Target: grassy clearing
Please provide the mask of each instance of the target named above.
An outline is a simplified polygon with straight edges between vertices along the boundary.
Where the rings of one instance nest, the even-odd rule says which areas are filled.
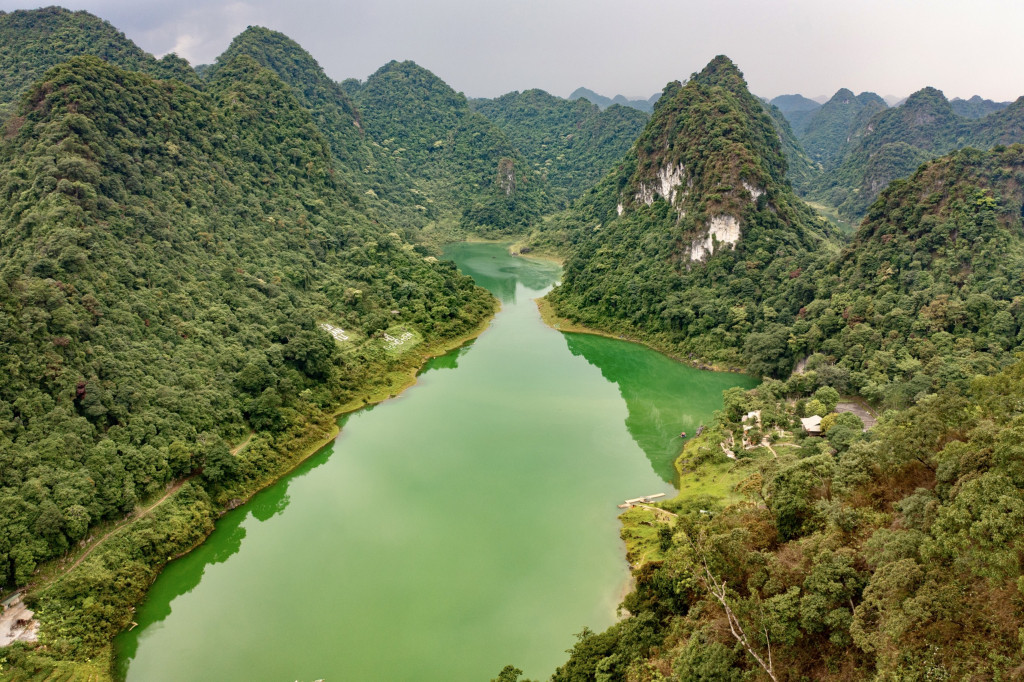
[[[639,507],[635,507],[626,511],[619,516],[622,523],[620,534],[626,545],[626,557],[630,565],[634,568],[651,561],[659,561],[664,558],[661,548],[660,529],[668,525],[666,521],[652,510]]]
[[[830,206],[821,203],[810,201],[804,198],[805,203],[812,207],[818,215],[823,217],[838,226],[842,233],[849,236],[853,234],[856,230],[857,225],[840,217],[836,209]]]
[[[735,460],[728,458],[720,445],[728,436],[719,427],[710,427],[702,435],[687,442],[675,465],[679,483],[679,495],[664,504],[668,508],[704,497],[713,498],[726,505],[742,501],[744,496],[736,490],[735,486],[757,471],[757,462],[764,457],[773,457],[765,447],[742,452],[741,458]]]

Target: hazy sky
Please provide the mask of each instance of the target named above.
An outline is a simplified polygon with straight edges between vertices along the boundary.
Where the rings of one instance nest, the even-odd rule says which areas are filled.
[[[649,96],[670,80],[685,78],[722,52],[737,62],[755,93],[766,97],[797,92],[810,96],[834,93],[840,87],[901,96],[931,84],[951,98],[975,95],[1006,101],[1024,94],[1024,3],[1020,0],[795,0],[401,0],[211,0],[65,0],[63,7],[87,10],[111,22],[144,49],[158,55],[174,51],[194,64],[212,62],[247,25],[260,25],[283,32],[307,49],[334,79],[365,78],[390,59],[412,59],[470,97],[488,97],[536,87],[564,97],[581,84],[606,95]],[[32,8],[9,0],[0,0],[0,9]]]

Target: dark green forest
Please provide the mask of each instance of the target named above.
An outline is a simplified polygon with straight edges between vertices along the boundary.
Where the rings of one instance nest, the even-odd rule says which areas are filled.
[[[389,62],[362,83],[347,80],[343,85],[362,112],[368,135],[378,154],[386,156],[396,171],[410,180],[387,191],[392,203],[410,205],[423,216],[420,220],[424,233],[446,239],[473,233],[494,237],[518,235],[553,206],[547,179],[533,173],[529,163],[497,125],[473,110],[463,93],[458,93],[431,72],[411,62]]]
[[[75,56],[92,55],[130,70],[146,73],[157,78],[173,78],[197,87],[200,81],[188,62],[173,55],[158,60],[139,48],[110,24],[85,11],[73,12],[57,7],[28,11],[22,10],[0,14],[0,116],[7,117],[16,106],[19,95],[32,84],[41,78],[47,70]]]
[[[548,295],[558,313],[576,322],[627,335],[695,362],[742,367],[767,379],[755,390],[730,389],[715,424],[685,447],[676,468],[686,481],[707,467],[740,466],[740,482],[727,492],[741,502],[683,495],[659,506],[677,516],[627,517],[624,538],[650,537],[647,546],[631,548],[636,588],[622,604],[631,616],[601,634],[584,629],[554,680],[851,680],[1016,679],[1023,664],[1019,634],[1024,631],[1023,565],[1018,540],[1024,488],[1016,434],[1021,418],[1024,237],[1024,145],[962,150],[930,161],[883,191],[849,243],[827,230],[813,231],[795,210],[784,240],[767,229],[758,207],[799,203],[778,173],[756,171],[785,165],[780,142],[766,142],[764,119],[753,107],[735,108],[745,97],[733,67],[720,58],[683,86],[670,86],[628,159],[562,217],[570,244],[563,285]],[[799,417],[825,414],[823,438],[802,437],[730,466],[718,443],[738,432],[751,410],[759,410],[758,434],[800,433]],[[740,239],[694,256],[704,228],[715,233],[709,216],[724,210],[740,224]],[[674,192],[659,188],[649,207],[635,205],[644,168],[676,167]],[[834,413],[840,393],[862,396],[883,412],[879,425],[866,432],[858,416]],[[729,127],[705,139],[687,131],[711,127],[706,100]],[[736,185],[766,188],[738,202]]]
[[[1014,144],[1024,139],[1024,119],[1021,114],[1024,102],[998,103],[975,96],[968,100],[956,99],[950,102],[938,89],[926,87],[913,94],[896,107],[889,108],[881,97],[871,92],[855,95],[844,87],[819,109],[807,110],[805,103],[776,98],[793,109],[779,110],[791,124],[800,149],[814,165],[808,170],[797,151],[786,150],[791,166],[790,181],[802,196],[833,210],[844,220],[856,222],[862,220],[880,192],[894,180],[909,177],[923,162],[963,147],[987,149],[999,144]]]
[[[104,678],[110,674],[110,643],[166,562],[200,544],[220,514],[284,473],[332,432],[336,410],[392,392],[429,352],[473,335],[495,310],[495,299],[439,258],[438,244],[468,237],[513,239],[566,257],[563,281],[548,297],[556,313],[576,323],[635,339],[693,364],[746,371],[766,379],[754,391],[731,390],[706,434],[689,442],[676,466],[681,475],[725,461],[718,443],[756,409],[766,430],[798,431],[798,416],[824,416],[822,438],[800,438],[766,457],[740,456],[746,474],[729,499],[680,497],[661,506],[675,517],[648,522],[649,554],[633,566],[636,586],[623,603],[630,616],[602,634],[583,630],[554,680],[1011,680],[1021,676],[1024,588],[1020,541],[1024,496],[1020,449],[1024,376],[1024,98],[1007,105],[977,99],[952,101],[928,87],[892,109],[875,95],[842,90],[821,108],[795,96],[766,103],[751,95],[739,69],[725,56],[651,99],[652,112],[557,98],[537,90],[471,101],[413,62],[389,62],[365,80],[332,81],[312,56],[281,33],[250,26],[213,64],[197,70],[172,55],[157,61],[108,24],[87,13],[52,8],[0,14],[0,456],[0,590],[30,587],[26,599],[42,623],[42,646],[16,645],[0,652],[0,676],[12,680]],[[858,417],[834,412],[840,395],[856,396],[880,412],[879,425],[865,432]],[[798,192],[860,225],[848,237],[798,197]],[[387,350],[382,334],[398,329],[416,331],[422,344],[404,353]],[[62,573],[89,541],[116,529],[81,565]]]
[[[0,388],[0,505],[4,510],[0,540],[0,582],[12,587],[30,581],[39,562],[63,555],[97,524],[120,519],[177,478],[193,480],[164,517],[95,555],[70,577],[33,596],[40,613],[60,617],[47,628],[48,651],[58,656],[89,657],[130,620],[128,607],[140,597],[167,557],[185,551],[207,533],[217,507],[281,471],[300,449],[326,432],[332,410],[417,359],[390,356],[376,336],[395,325],[413,327],[429,342],[460,337],[475,328],[493,309],[491,296],[419,247],[367,219],[335,178],[334,157],[311,116],[278,77],[244,55],[221,63],[201,91],[175,80],[161,81],[88,57],[77,57],[51,70],[23,96],[0,148],[0,277],[1,355],[8,378]],[[340,346],[319,324],[329,323],[349,331],[353,342]],[[252,442],[234,457],[228,449],[252,432]]]
[[[628,150],[644,128],[649,117],[639,110],[615,104],[603,110],[582,98],[568,101],[538,90],[514,92],[492,100],[479,99],[470,101],[472,108],[498,125],[529,163],[532,174],[539,177],[549,185],[551,195],[560,207],[564,207],[603,178]]]

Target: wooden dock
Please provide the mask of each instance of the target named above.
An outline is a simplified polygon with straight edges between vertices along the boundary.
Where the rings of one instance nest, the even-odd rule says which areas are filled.
[[[659,493],[631,499],[627,499],[624,503],[618,505],[618,508],[623,509],[628,509],[639,504],[649,503],[658,498],[665,497],[666,493]]]

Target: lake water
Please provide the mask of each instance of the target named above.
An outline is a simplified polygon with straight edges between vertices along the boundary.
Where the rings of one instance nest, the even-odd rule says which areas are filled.
[[[118,637],[119,670],[129,680],[345,681],[349,680],[486,681],[511,663],[531,678],[547,678],[567,657],[566,652],[583,626],[600,631],[612,623],[628,574],[615,506],[628,497],[673,491],[671,462],[681,449],[680,430],[691,432],[721,406],[722,389],[754,384],[747,376],[696,371],[640,346],[617,340],[555,331],[543,325],[533,299],[543,294],[560,275],[554,264],[509,256],[505,247],[493,244],[458,244],[446,254],[504,304],[488,330],[473,343],[428,363],[415,386],[397,398],[347,416],[338,438],[281,481],[222,518],[212,536],[193,553],[168,565],[135,615],[139,627]]]

